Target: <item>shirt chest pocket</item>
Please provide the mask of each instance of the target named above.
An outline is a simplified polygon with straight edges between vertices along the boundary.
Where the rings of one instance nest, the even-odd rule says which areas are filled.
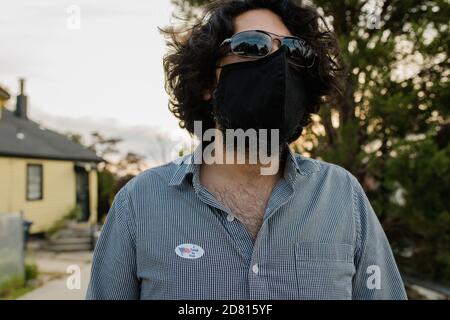
[[[339,244],[312,242],[300,242],[295,244],[295,265],[297,281],[298,293],[300,299],[351,299],[352,295],[352,278],[355,272],[355,268],[353,262],[353,246],[346,244]]]

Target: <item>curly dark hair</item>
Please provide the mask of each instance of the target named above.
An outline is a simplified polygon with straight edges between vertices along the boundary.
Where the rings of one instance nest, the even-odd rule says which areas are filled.
[[[310,68],[306,69],[308,101],[305,114],[300,123],[303,127],[311,123],[311,113],[317,113],[321,105],[333,101],[337,104],[342,95],[344,80],[343,76],[344,72],[343,64],[339,56],[339,47],[334,33],[330,31],[325,20],[319,14],[316,8],[303,5],[294,0],[219,0],[206,5],[203,16],[195,21],[191,26],[178,29],[170,26],[160,30],[167,38],[169,53],[165,55],[163,62],[166,80],[165,88],[169,95],[169,109],[180,121],[180,127],[187,129],[192,135],[194,131],[194,121],[202,121],[203,130],[215,127],[215,122],[207,101],[203,98],[206,92],[213,92],[216,85],[216,63],[224,54],[218,49],[223,40],[230,37],[234,34],[233,23],[235,17],[247,11],[254,9],[269,9],[278,15],[293,35],[300,37],[307,41],[315,51],[317,55],[315,64]],[[298,135],[289,141],[297,140]]]

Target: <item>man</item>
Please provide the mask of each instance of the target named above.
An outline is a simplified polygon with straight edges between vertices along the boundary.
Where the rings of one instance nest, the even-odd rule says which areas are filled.
[[[180,120],[183,127],[200,137],[202,143],[208,130],[218,129],[225,137],[216,134],[211,153],[203,144],[183,159],[143,172],[124,186],[116,196],[95,250],[91,280],[87,298],[92,299],[406,299],[406,294],[388,242],[379,222],[361,186],[354,176],[339,166],[294,154],[287,145],[299,137],[311,114],[318,111],[323,101],[328,101],[340,88],[340,64],[336,57],[338,50],[333,34],[319,25],[319,17],[315,9],[298,5],[295,1],[219,1],[208,7],[204,19],[186,33],[166,29],[172,50],[164,62],[172,111]],[[256,162],[236,163],[240,155],[249,161],[255,154],[251,150],[255,146],[266,149],[269,161],[263,163],[260,156]],[[264,132],[239,151],[234,142],[239,139],[239,133]],[[261,173],[269,167],[275,167],[274,172]],[[231,137],[226,135],[231,129],[238,133]],[[222,161],[225,153],[228,161]]]

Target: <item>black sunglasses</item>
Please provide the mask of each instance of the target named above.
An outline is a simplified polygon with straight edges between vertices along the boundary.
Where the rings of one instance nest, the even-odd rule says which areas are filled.
[[[242,57],[256,59],[264,57],[268,55],[272,52],[272,46],[274,40],[279,42],[279,47],[284,46],[287,48],[288,56],[290,62],[299,67],[304,67],[309,68],[314,64],[315,58],[315,54],[311,46],[306,43],[306,41],[298,37],[292,36],[282,36],[262,30],[250,30],[248,31],[243,31],[235,34],[230,38],[226,39],[221,43],[220,48],[232,53],[233,54]]]

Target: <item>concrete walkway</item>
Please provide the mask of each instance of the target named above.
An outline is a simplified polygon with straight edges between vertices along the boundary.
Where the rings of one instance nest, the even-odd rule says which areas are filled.
[[[36,252],[30,257],[26,257],[37,264],[39,272],[38,282],[40,283],[39,287],[19,298],[19,300],[84,300],[89,280],[92,256],[91,252],[58,253],[48,252]],[[80,289],[76,288],[78,273],[79,277]]]

